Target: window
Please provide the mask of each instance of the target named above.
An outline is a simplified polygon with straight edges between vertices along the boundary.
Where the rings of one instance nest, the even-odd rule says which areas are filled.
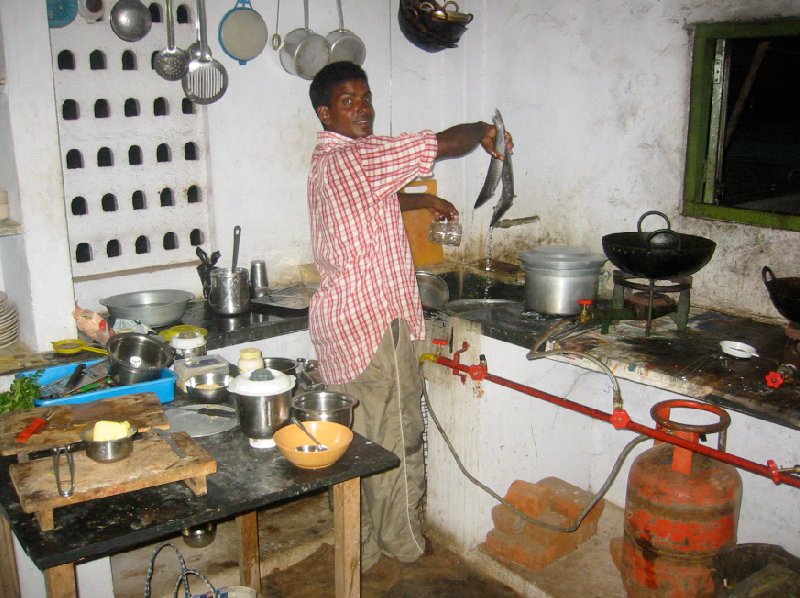
[[[800,230],[800,20],[782,20],[770,22],[700,24],[695,26],[690,112],[683,213],[689,215],[790,230]]]

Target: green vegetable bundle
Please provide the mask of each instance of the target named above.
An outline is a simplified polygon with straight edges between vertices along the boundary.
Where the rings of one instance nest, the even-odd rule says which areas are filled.
[[[40,396],[40,384],[33,377],[25,376],[21,376],[14,379],[7,391],[0,393],[0,415],[13,410],[30,409],[34,407],[34,400]]]

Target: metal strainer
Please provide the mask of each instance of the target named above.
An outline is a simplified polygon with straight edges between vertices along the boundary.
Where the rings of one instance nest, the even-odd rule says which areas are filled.
[[[215,102],[223,96],[228,86],[228,73],[222,64],[212,58],[207,41],[207,28],[206,21],[205,0],[197,0],[198,39],[200,52],[199,56],[193,56],[189,64],[188,72],[182,77],[182,86],[185,94],[192,102],[200,104],[209,104]]]
[[[167,35],[167,48],[160,50],[154,60],[154,68],[159,76],[168,81],[175,81],[179,80],[187,73],[190,56],[186,51],[175,46],[173,10],[172,0],[166,0],[165,4]]]

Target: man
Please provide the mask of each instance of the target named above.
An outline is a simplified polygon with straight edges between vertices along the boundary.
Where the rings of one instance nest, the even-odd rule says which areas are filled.
[[[321,281],[310,305],[309,329],[317,354],[320,374],[330,389],[359,398],[353,424],[354,431],[394,452],[402,460],[398,469],[362,480],[362,570],[366,571],[384,554],[404,562],[413,562],[425,551],[417,507],[424,493],[423,422],[420,403],[423,381],[411,339],[424,338],[424,322],[412,258],[400,211],[428,207],[442,219],[458,216],[452,203],[429,194],[398,194],[398,190],[416,178],[430,176],[435,160],[463,155],[479,145],[494,156],[495,126],[480,122],[458,125],[439,133],[428,131],[391,137],[373,135],[374,107],[366,73],[357,64],[338,62],[325,66],[310,83],[310,99],[323,128],[312,157],[308,191],[312,246]],[[507,133],[507,147],[514,147]]]

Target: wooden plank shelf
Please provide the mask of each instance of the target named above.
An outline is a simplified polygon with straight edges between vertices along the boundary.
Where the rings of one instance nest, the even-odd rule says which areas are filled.
[[[217,471],[217,463],[212,456],[184,431],[171,435],[176,444],[185,451],[186,456],[180,457],[173,451],[165,440],[154,434],[149,434],[140,440],[134,441],[132,454],[124,459],[111,463],[99,463],[92,460],[83,452],[74,453],[74,492],[70,497],[64,497],[59,494],[55,477],[53,458],[49,457],[9,466],[9,474],[20,499],[23,512],[35,514],[42,531],[54,530],[54,509],[95,499],[113,496],[145,488],[183,481],[196,495],[201,496],[207,493],[207,476]],[[62,488],[70,488],[70,475],[66,460],[62,453],[59,470]]]

